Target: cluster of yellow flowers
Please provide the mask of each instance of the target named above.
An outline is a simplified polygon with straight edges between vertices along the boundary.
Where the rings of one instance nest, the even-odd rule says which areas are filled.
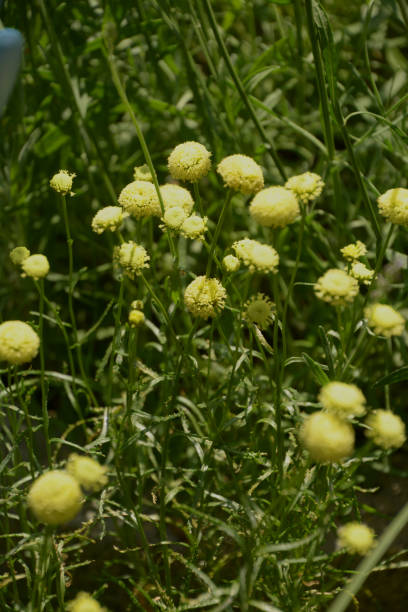
[[[367,320],[369,328],[373,330],[375,334],[389,338],[392,336],[398,336],[403,333],[405,325],[405,320],[402,315],[389,305],[379,303],[375,303],[368,306],[364,310],[364,314]]]
[[[66,470],[51,470],[38,477],[31,486],[27,498],[28,505],[39,522],[51,525],[60,525],[72,520],[82,508],[83,498],[80,487],[93,491],[98,491],[107,484],[107,467],[101,465],[95,460],[89,457],[80,455],[74,453],[68,458]]]
[[[248,238],[246,238],[233,243],[232,248],[234,251],[237,258],[248,267],[250,272],[253,273],[257,271],[267,273],[269,272],[276,273],[279,262],[279,256],[276,250],[270,246]]]
[[[328,269],[316,282],[314,286],[314,290],[317,297],[334,306],[345,305],[347,302],[351,302],[359,292],[359,288],[357,280],[349,275],[344,270],[338,269]]]
[[[362,392],[356,385],[333,380],[321,388],[318,398],[324,409],[305,417],[299,435],[302,444],[315,462],[340,462],[349,457],[353,453],[355,436],[353,428],[349,421],[351,418],[363,416],[366,411],[366,400]],[[365,423],[365,432],[367,437],[372,439],[379,446],[385,449],[398,448],[404,444],[406,438],[404,422],[397,415],[385,410],[374,410],[367,417]]]
[[[355,243],[350,243],[341,249],[341,253],[348,263],[348,272],[350,276],[366,285],[370,284],[374,277],[374,270],[370,270],[367,265],[357,260],[368,252],[364,243],[358,241]]]
[[[42,254],[35,254],[31,255],[29,250],[25,246],[14,248],[10,253],[10,257],[13,263],[21,267],[22,271],[22,277],[28,276],[36,280],[43,278],[49,273],[50,267],[49,262],[46,256]]]
[[[40,339],[38,335],[31,326],[24,322],[17,320],[11,320],[0,323],[0,361],[6,361],[13,365],[20,365],[31,361],[37,356],[40,345]]]
[[[209,278],[206,276],[197,276],[187,287],[184,294],[184,299],[187,309],[195,316],[205,319],[209,317],[215,317],[224,307],[226,296],[226,290],[216,278]]]
[[[393,188],[388,190],[377,199],[380,214],[384,216],[390,223],[399,224],[408,227],[408,189],[404,188]]]
[[[142,311],[143,306],[143,302],[140,300],[136,300],[131,303],[131,306],[128,317],[128,321],[131,327],[138,327],[142,325],[145,321],[145,316],[143,310]]]
[[[340,527],[337,532],[338,536],[338,548],[344,548],[349,552],[353,554],[366,555],[373,547],[375,543],[375,534],[373,530],[366,525],[356,521],[352,521]]]

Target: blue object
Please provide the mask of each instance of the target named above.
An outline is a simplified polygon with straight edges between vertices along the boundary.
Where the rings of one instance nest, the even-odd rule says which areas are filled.
[[[5,28],[0,30],[0,116],[6,105],[8,99],[11,93],[20,68],[22,55],[23,43],[23,38],[19,31],[12,28]]]

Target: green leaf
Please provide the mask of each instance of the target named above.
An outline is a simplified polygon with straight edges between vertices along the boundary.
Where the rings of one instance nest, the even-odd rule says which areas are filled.
[[[37,142],[34,147],[34,150],[37,156],[42,158],[50,155],[54,153],[70,139],[68,135],[63,133],[57,126],[50,126],[45,133]]]
[[[408,366],[403,366],[387,375],[380,378],[374,383],[373,387],[382,386],[388,385],[403,381],[408,379]]]
[[[308,355],[306,353],[302,353],[302,357],[304,361],[309,368],[313,376],[319,385],[323,386],[329,382],[329,378],[323,370],[321,365],[315,361]]]

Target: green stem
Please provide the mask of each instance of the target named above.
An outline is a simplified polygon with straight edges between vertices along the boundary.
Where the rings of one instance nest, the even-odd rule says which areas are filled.
[[[140,274],[147,290],[156,304],[158,306],[164,317],[170,332],[178,344],[178,339],[171,322],[168,314],[163,304],[155,292],[152,287],[143,274]]]
[[[108,406],[112,405],[113,374],[113,369],[115,357],[118,341],[118,337],[120,332],[121,322],[121,315],[123,299],[125,279],[123,276],[120,282],[120,286],[118,300],[115,311],[114,324],[114,332],[112,340],[112,347],[109,361],[108,376],[108,391],[107,396]]]
[[[40,362],[41,372],[40,376],[41,394],[41,401],[44,432],[48,464],[52,467],[51,449],[49,435],[49,418],[47,404],[47,395],[45,387],[45,360],[44,353],[43,332],[44,310],[44,279],[42,278],[38,281],[34,281],[40,298],[39,309],[40,316],[39,319],[40,354]]]
[[[392,543],[408,522],[408,503],[406,503],[398,514],[388,526],[379,538],[376,546],[371,553],[366,556],[357,567],[354,577],[349,582],[328,609],[327,612],[344,612],[366,580],[370,573],[386,552]]]
[[[229,204],[232,198],[233,192],[230,188],[225,199],[223,205],[216,227],[210,246],[208,261],[206,271],[206,277],[210,276],[212,263],[214,257],[214,253],[216,246],[222,227],[227,210]]]
[[[243,102],[246,107],[251,118],[263,141],[265,148],[271,156],[278,170],[281,177],[285,182],[287,178],[285,171],[280,161],[272,141],[268,138],[264,129],[258,118],[254,109],[246,93],[241,80],[232,62],[225,44],[221,36],[211,4],[211,0],[203,0],[204,6],[208,16],[210,24],[212,30],[222,55],[224,58],[232,79]]]

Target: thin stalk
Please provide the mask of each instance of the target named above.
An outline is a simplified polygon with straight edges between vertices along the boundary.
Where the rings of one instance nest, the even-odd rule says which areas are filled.
[[[40,375],[41,397],[41,402],[43,421],[44,434],[48,464],[52,467],[52,462],[51,449],[49,435],[49,418],[47,404],[47,395],[45,387],[45,360],[44,353],[43,332],[44,310],[44,279],[42,278],[38,281],[34,281],[39,295],[39,328],[38,328],[40,340],[40,363],[41,371]]]
[[[143,274],[140,275],[146,288],[149,293],[162,313],[164,317],[170,332],[178,344],[178,339],[171,322],[168,314],[162,302],[157,295],[150,284],[147,280]]]
[[[357,568],[354,576],[337,597],[326,612],[344,612],[364,583],[370,573],[386,552],[392,543],[408,522],[408,503],[406,503],[397,515],[384,531],[378,540],[376,547],[361,562]]]
[[[230,188],[225,199],[223,205],[216,227],[210,246],[209,256],[206,271],[206,277],[210,276],[212,263],[214,257],[214,253],[216,246],[222,227],[227,210],[229,204],[232,198],[233,192]]]
[[[112,347],[109,361],[108,372],[108,391],[107,395],[108,401],[108,406],[111,406],[112,402],[113,374],[113,368],[116,350],[117,348],[117,342],[118,336],[120,332],[121,319],[121,315],[124,291],[125,277],[124,279],[124,275],[121,280],[117,305],[115,313],[114,322],[114,332],[112,340]]]
[[[211,0],[202,0],[209,19],[210,25],[222,55],[224,58],[232,79],[243,102],[253,122],[263,141],[265,148],[271,156],[275,164],[282,179],[286,181],[287,177],[284,168],[280,161],[275,148],[272,142],[268,137],[262,125],[259,120],[246,92],[241,80],[232,62],[225,44],[221,36],[211,4]]]

